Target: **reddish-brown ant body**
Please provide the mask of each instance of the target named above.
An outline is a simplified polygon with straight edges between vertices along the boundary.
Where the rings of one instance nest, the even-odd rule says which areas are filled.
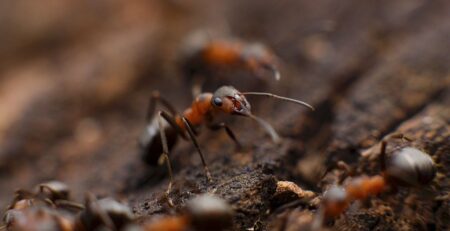
[[[215,123],[214,119],[218,114],[233,115],[238,115],[252,118],[258,122],[270,135],[274,142],[278,143],[280,139],[278,135],[270,124],[258,117],[254,116],[251,112],[251,107],[244,95],[254,95],[267,96],[299,104],[314,109],[310,105],[301,101],[267,93],[259,92],[240,92],[231,86],[222,86],[213,93],[203,93],[196,97],[190,107],[181,114],[177,114],[169,102],[163,99],[158,93],[154,93],[151,98],[147,115],[148,126],[140,138],[140,145],[142,152],[144,161],[154,166],[160,159],[165,161],[168,167],[170,180],[166,195],[170,193],[172,182],[172,171],[168,156],[169,150],[175,145],[178,135],[186,140],[190,139],[194,145],[199,154],[208,180],[211,181],[211,176],[196,138],[198,126],[205,125],[212,130],[224,129],[237,146],[241,146],[240,145],[234,134],[228,126],[224,123]],[[159,111],[155,119],[153,116],[157,102],[159,102],[169,110],[171,114],[164,111]]]
[[[183,48],[182,57],[180,61],[182,71],[188,80],[194,82],[194,95],[200,93],[198,85],[207,85],[215,88],[226,83],[230,83],[230,79],[220,81],[220,73],[232,70],[241,70],[246,71],[260,79],[270,73],[277,80],[281,79],[278,69],[278,59],[269,48],[260,43],[252,43],[246,42],[236,39],[227,39],[211,38],[205,33],[195,33],[187,39],[186,45]]]
[[[392,138],[399,138],[411,140],[401,134],[392,134],[381,141],[380,159],[382,174],[374,176],[363,176],[351,179],[345,186],[333,186],[324,193],[321,211],[319,215],[320,219],[336,217],[343,213],[350,204],[356,200],[364,200],[371,196],[376,195],[385,191],[390,187],[395,187],[398,185],[409,187],[419,187],[429,184],[434,178],[436,174],[436,166],[432,158],[427,154],[417,148],[409,147],[405,147],[394,150],[388,158],[386,151],[387,139]]]

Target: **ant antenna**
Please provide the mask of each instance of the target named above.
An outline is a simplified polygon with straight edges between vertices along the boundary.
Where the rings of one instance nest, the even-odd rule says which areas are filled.
[[[249,114],[248,116],[258,122],[267,132],[271,137],[274,143],[279,144],[281,140],[278,134],[270,124],[261,118],[258,117],[252,114]]]
[[[250,95],[265,96],[274,98],[290,102],[298,104],[309,108],[313,111],[315,110],[314,107],[307,103],[302,101],[290,98],[277,95],[271,93],[263,92],[244,92],[240,94],[246,95]]]

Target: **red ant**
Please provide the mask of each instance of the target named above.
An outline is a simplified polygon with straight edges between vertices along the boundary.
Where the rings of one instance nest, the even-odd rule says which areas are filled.
[[[221,71],[234,70],[244,70],[259,78],[266,76],[270,72],[276,80],[280,80],[280,74],[277,67],[278,59],[269,48],[260,43],[250,43],[235,39],[210,39],[206,34],[196,33],[188,39],[185,46],[181,61],[181,67],[188,80],[192,80],[194,83],[193,94],[197,96],[200,92],[200,85],[202,85],[213,76],[218,76],[217,73]]]
[[[238,115],[248,117],[255,120],[268,132],[275,143],[280,143],[280,137],[269,123],[251,113],[251,107],[244,95],[253,95],[266,96],[302,105],[313,109],[313,107],[306,103],[301,101],[272,94],[263,92],[240,92],[231,86],[222,86],[213,93],[203,93],[196,97],[191,106],[185,110],[182,114],[178,114],[168,101],[161,97],[158,92],[153,93],[150,100],[147,116],[148,125],[140,140],[140,145],[144,161],[152,165],[165,160],[169,173],[170,180],[166,193],[167,199],[171,189],[173,180],[172,175],[172,171],[168,155],[170,149],[175,145],[178,135],[187,140],[191,140],[200,156],[207,179],[211,182],[212,178],[201,150],[196,139],[198,132],[194,129],[204,124],[212,130],[225,129],[228,135],[235,143],[237,147],[241,146],[231,129],[224,123],[214,123],[213,119],[220,113],[228,115]],[[158,111],[156,119],[152,118],[158,101],[169,110],[171,114],[164,111]],[[170,198],[168,203],[172,205]]]
[[[363,200],[387,190],[390,186],[394,187],[398,184],[408,187],[417,187],[429,184],[434,178],[436,174],[436,166],[432,158],[427,154],[416,148],[410,147],[406,147],[394,150],[389,159],[386,154],[387,140],[390,138],[400,138],[410,141],[412,140],[401,134],[392,134],[381,141],[380,158],[382,174],[370,177],[363,176],[350,180],[346,186],[333,186],[324,193],[321,211],[319,213],[317,221],[321,224],[324,218],[331,218],[342,214],[351,203],[356,200]]]

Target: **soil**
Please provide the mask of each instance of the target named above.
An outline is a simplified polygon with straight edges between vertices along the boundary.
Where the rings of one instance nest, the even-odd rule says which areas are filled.
[[[251,0],[247,1],[149,1],[141,0],[131,1],[59,2],[45,0],[38,3],[0,2],[0,29],[3,41],[0,45],[0,189],[0,206],[5,208],[18,188],[29,189],[41,182],[54,179],[66,182],[71,188],[74,199],[81,202],[87,190],[99,196],[112,196],[127,200],[141,223],[159,216],[179,214],[187,200],[200,193],[212,192],[227,200],[235,211],[232,230],[300,230],[318,209],[314,200],[300,200],[291,194],[276,195],[278,181],[290,181],[319,195],[334,182],[337,160],[345,161],[361,175],[374,175],[380,172],[376,156],[380,139],[392,133],[400,132],[415,140],[410,143],[391,141],[387,152],[399,147],[413,146],[425,151],[434,159],[438,167],[437,176],[431,184],[420,188],[400,188],[352,205],[344,214],[326,224],[328,228],[339,230],[450,230],[450,45],[450,1],[326,1]],[[256,81],[251,74],[238,72],[222,73],[226,81],[243,91],[250,90],[268,91],[306,101],[316,107],[313,111],[287,103],[252,96],[248,97],[254,113],[270,122],[284,139],[280,144],[274,144],[257,124],[243,117],[233,117],[226,120],[245,148],[237,151],[225,132],[203,129],[198,139],[213,177],[212,184],[206,180],[200,160],[191,144],[181,140],[169,155],[174,168],[174,184],[171,196],[176,208],[169,207],[163,196],[169,182],[165,166],[151,167],[141,161],[136,140],[146,125],[145,117],[149,96],[156,89],[181,112],[192,102],[190,83],[180,71],[179,60],[181,47],[187,37],[196,31],[206,31],[213,37],[257,41],[269,46],[280,59],[281,80],[277,82],[269,78]],[[204,91],[214,91],[216,86],[206,85]]]

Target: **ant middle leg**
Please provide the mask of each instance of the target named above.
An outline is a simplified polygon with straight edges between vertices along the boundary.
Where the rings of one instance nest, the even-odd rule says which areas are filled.
[[[166,116],[168,116],[165,112],[161,111],[158,114],[158,122],[160,135],[163,149],[163,152],[161,156],[164,159],[159,159],[162,160],[166,163],[169,175],[169,184],[167,190],[166,189],[165,195],[170,206],[173,207],[174,205],[172,201],[169,196],[172,188],[173,181],[173,177],[172,168],[168,154],[169,153],[168,148],[167,139],[163,125],[163,119],[164,119],[171,124],[171,119],[166,119],[165,115]]]
[[[195,134],[190,123],[189,122],[185,117],[182,117],[182,120],[186,127],[186,129],[190,138],[198,152],[200,156],[204,169],[206,176],[209,182],[212,182],[212,179],[211,174],[204,158],[203,154],[197,141],[195,137]]]
[[[230,139],[232,139],[236,146],[236,150],[240,150],[242,147],[241,143],[239,142],[234,133],[230,128],[229,126],[222,122],[223,123],[216,124],[212,124],[207,127],[211,129],[212,130],[226,129],[225,130]]]

